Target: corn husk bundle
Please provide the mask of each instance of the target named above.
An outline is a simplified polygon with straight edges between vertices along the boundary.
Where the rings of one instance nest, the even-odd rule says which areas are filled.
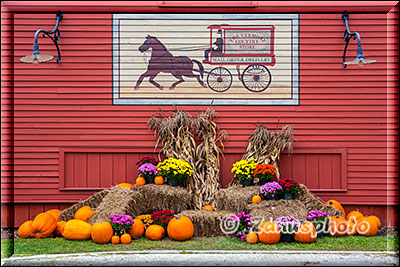
[[[280,153],[287,147],[290,153],[292,153],[293,149],[292,145],[294,141],[296,141],[293,135],[293,125],[286,125],[280,130],[273,131],[269,131],[266,127],[261,124],[258,124],[257,127],[251,136],[250,136],[248,145],[246,149],[246,153],[242,157],[243,160],[247,160],[251,158],[255,159],[257,163],[262,164],[269,164],[275,167],[277,172],[276,176],[278,180],[280,176],[278,162],[280,158]],[[235,176],[232,180],[227,187],[239,184],[239,178]],[[254,182],[258,182],[258,178],[255,178]]]
[[[219,156],[223,154],[222,150],[217,146],[218,141],[223,149],[222,140],[227,138],[227,134],[226,131],[218,132],[219,128],[213,120],[217,114],[214,109],[208,108],[207,110],[197,115],[193,121],[193,126],[194,130],[203,141],[197,146],[195,166],[196,172],[194,172],[193,178],[190,182],[189,187],[196,190],[193,190],[194,196],[194,204],[195,208],[200,209],[205,205],[215,206],[215,196],[221,186],[219,182],[220,165]]]

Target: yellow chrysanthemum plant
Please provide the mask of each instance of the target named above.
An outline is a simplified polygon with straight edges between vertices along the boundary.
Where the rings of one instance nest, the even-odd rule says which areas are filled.
[[[254,171],[257,165],[257,164],[256,160],[251,158],[252,159],[244,160],[240,160],[233,164],[233,169],[232,167],[231,172],[237,176],[239,178],[243,185],[253,185]]]
[[[174,186],[181,185],[183,181],[191,177],[192,177],[193,171],[192,167],[185,160],[173,158],[168,158],[161,162],[157,165],[158,168],[157,175],[161,176],[165,179],[166,179],[167,184]]]

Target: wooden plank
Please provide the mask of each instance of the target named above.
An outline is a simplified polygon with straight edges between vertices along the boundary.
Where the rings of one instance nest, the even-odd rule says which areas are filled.
[[[307,154],[305,158],[306,174],[306,179],[305,184],[308,188],[313,189],[318,189],[319,187],[319,155],[317,154]]]
[[[29,215],[31,220],[33,220],[38,214],[43,212],[45,211],[44,204],[29,204]]]
[[[87,186],[90,187],[100,187],[100,155],[97,153],[88,153],[87,156],[87,179],[88,183]]]
[[[323,155],[319,154],[318,157],[318,164],[319,176],[318,175],[319,182],[318,180],[319,187],[317,188],[324,189],[329,189],[333,188],[332,185],[332,178],[333,180],[332,173],[332,165],[331,158],[332,158],[330,154],[327,154]]]
[[[87,153],[74,153],[74,164],[73,177],[74,181],[73,183],[73,187],[87,187]],[[66,167],[68,168],[67,164]]]
[[[293,165],[292,169],[293,168],[292,172],[293,174],[292,179],[293,179],[300,183],[304,184],[306,181],[306,164],[305,166],[306,160],[306,154],[294,154],[290,157],[292,157]],[[289,177],[287,178],[292,178],[290,177]]]
[[[23,223],[26,221],[31,219],[30,211],[30,207],[29,204],[23,204],[25,205],[21,205],[15,206],[14,211],[14,226],[18,227]]]
[[[64,177],[64,187],[68,188],[69,187],[73,187],[74,185],[74,165],[75,161],[74,160],[74,155],[71,153],[65,153],[65,159],[64,168],[65,172]]]
[[[101,187],[109,187],[114,184],[113,183],[113,158],[112,154],[105,153],[100,155],[100,169],[101,167],[100,176],[100,183]]]
[[[126,154],[124,153],[115,153],[117,154],[113,154],[113,185],[115,185],[126,181]]]

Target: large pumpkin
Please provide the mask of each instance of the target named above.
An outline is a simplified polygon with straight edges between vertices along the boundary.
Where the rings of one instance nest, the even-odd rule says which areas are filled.
[[[350,221],[356,222],[356,220],[360,217],[364,217],[364,215],[360,212],[357,210],[356,211],[352,211],[347,214],[346,219],[348,220],[352,220]]]
[[[173,219],[168,223],[167,230],[168,235],[171,239],[180,241],[184,241],[193,238],[194,228],[192,221],[187,217],[185,216],[179,216],[175,215]]]
[[[66,239],[75,240],[86,240],[90,239],[91,235],[92,226],[86,222],[81,220],[72,219],[67,222],[64,228],[63,235]]]
[[[369,218],[374,220],[376,222],[378,229],[380,229],[382,225],[381,226],[381,222],[379,218],[380,217],[374,216],[376,215],[367,216],[369,217]]]
[[[132,226],[128,231],[132,239],[141,237],[144,233],[145,229],[142,220],[138,219],[134,219],[134,224],[132,224]]]
[[[91,236],[92,240],[96,243],[103,244],[109,243],[114,233],[112,226],[109,222],[96,222],[92,227],[91,232]]]
[[[337,200],[331,199],[332,200],[328,200],[325,204],[335,208],[341,211],[343,215],[343,217],[346,217],[346,214],[344,208],[342,206]]]
[[[162,226],[158,225],[151,225],[146,229],[145,234],[145,236],[148,238],[152,240],[159,240],[163,238],[165,234],[165,230]]]
[[[52,209],[47,211],[44,213],[48,213],[54,216],[57,222],[59,221],[61,210],[57,209]]]
[[[63,232],[65,225],[68,222],[64,221],[59,221],[58,220],[57,225],[55,232],[55,235],[59,237],[62,237],[63,236]]]
[[[362,219],[358,221],[357,226],[357,233],[362,236],[374,236],[377,234],[378,228],[378,227],[374,219],[372,219],[369,217],[363,217]]]
[[[258,230],[258,238],[262,243],[269,244],[275,244],[279,242],[281,236],[279,228],[277,224],[268,222],[263,222],[260,226]]]
[[[122,234],[120,238],[120,242],[123,244],[127,244],[131,242],[131,236],[129,234],[125,233],[126,234]]]
[[[21,238],[27,238],[34,237],[32,231],[31,226],[33,221],[32,220],[28,220],[21,225],[18,230],[18,234],[20,237]]]
[[[76,211],[75,216],[74,214],[74,219],[77,220],[81,220],[85,222],[86,222],[93,216],[94,212],[91,208],[90,206],[84,206],[82,207]]]
[[[52,215],[48,213],[39,213],[34,219],[31,226],[32,232],[34,237],[37,238],[44,238],[48,237],[53,233],[57,226],[56,220],[53,215]]]
[[[357,234],[357,224],[352,221],[347,221],[348,226],[348,230],[347,235],[349,236],[353,236]]]
[[[317,234],[316,230],[314,226],[311,222],[306,222],[303,224],[301,224],[296,233],[294,237],[295,241],[303,243],[311,243],[315,242],[317,238]]]
[[[128,189],[133,187],[133,185],[129,183],[121,183],[117,185],[119,186],[117,187],[123,188],[127,188]]]
[[[348,230],[348,226],[347,222],[345,218],[341,216],[331,216],[330,219],[329,230],[329,234],[334,237],[342,237],[347,235]]]

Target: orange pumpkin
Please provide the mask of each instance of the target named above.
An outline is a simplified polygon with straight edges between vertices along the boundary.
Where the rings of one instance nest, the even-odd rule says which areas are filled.
[[[57,237],[61,237],[63,236],[63,232],[65,225],[68,222],[64,221],[58,221],[57,224],[56,231],[55,229],[55,234]]]
[[[161,176],[156,176],[154,180],[154,181],[156,185],[160,185],[164,184],[164,178]]]
[[[364,217],[364,215],[360,212],[358,210],[356,211],[352,211],[347,214],[346,219],[348,220],[352,220],[350,221],[356,222],[357,218],[362,217]]]
[[[342,206],[337,200],[331,199],[332,200],[328,200],[325,204],[335,208],[341,211],[343,215],[343,217],[346,217],[346,214],[344,208]]]
[[[312,243],[316,241],[317,237],[317,233],[314,225],[310,222],[306,222],[302,224],[301,224],[296,233],[294,237],[295,241],[302,243]]]
[[[92,227],[91,233],[91,237],[94,242],[96,243],[103,244],[109,243],[114,233],[112,226],[109,222],[96,222]]]
[[[374,220],[376,222],[378,229],[380,229],[382,225],[381,226],[381,222],[379,218],[380,217],[374,216],[376,215],[367,216],[369,217],[369,218]]]
[[[194,227],[192,222],[188,217],[184,216],[179,216],[175,215],[173,219],[168,223],[167,228],[167,232],[169,237],[174,240],[183,241],[188,240],[192,238],[194,233]]]
[[[73,219],[68,221],[67,222],[64,227],[63,234],[63,235],[66,239],[73,240],[86,240],[90,239],[91,235],[92,226],[86,222],[81,220]]]
[[[348,226],[347,222],[345,218],[341,216],[331,216],[330,219],[329,230],[329,234],[334,237],[342,237],[347,235],[348,227]]]
[[[125,233],[126,234],[122,234],[120,240],[122,244],[129,244],[131,241],[131,236],[129,234]]]
[[[202,210],[213,211],[214,211],[214,207],[213,207],[210,205],[207,205],[203,206]]]
[[[133,187],[133,185],[129,183],[121,183],[117,185],[119,186],[117,187],[123,188],[127,188],[128,189]]]
[[[74,219],[77,220],[81,220],[85,222],[86,222],[93,216],[94,212],[90,206],[84,206],[80,208],[75,212]]]
[[[120,237],[117,235],[113,235],[111,240],[112,244],[119,244],[120,242]]]
[[[257,204],[261,203],[261,197],[258,195],[254,195],[252,198],[252,203]]]
[[[163,238],[165,234],[165,230],[162,226],[158,225],[151,225],[146,229],[145,234],[145,235],[148,239],[155,240],[159,240]]]
[[[138,219],[134,219],[134,224],[132,226],[128,231],[132,239],[141,237],[144,233],[145,229],[142,220]]]
[[[48,237],[53,233],[57,226],[56,220],[53,215],[52,215],[48,213],[39,213],[34,219],[31,226],[32,232],[34,237],[37,238],[44,238]]]
[[[246,242],[250,244],[254,244],[257,243],[258,239],[258,237],[256,233],[251,233],[247,234],[246,238]]]
[[[258,238],[262,243],[269,244],[275,244],[279,242],[281,236],[279,228],[277,224],[268,222],[263,222],[260,226],[258,230]]]
[[[32,220],[28,220],[22,224],[21,225],[18,230],[18,234],[20,237],[21,238],[27,238],[34,237],[34,236],[32,232],[31,226],[33,221]]]
[[[358,221],[357,226],[357,233],[362,236],[374,236],[377,234],[378,228],[378,227],[374,219],[372,219],[369,217],[363,217],[362,219]]]
[[[139,186],[145,185],[145,179],[142,177],[137,177],[136,181],[136,185]]]
[[[353,236],[357,234],[357,224],[352,221],[347,221],[348,227],[347,235],[349,236]]]
[[[52,209],[47,211],[44,213],[48,213],[54,216],[56,220],[56,222],[58,222],[60,217],[61,210],[57,209]]]

